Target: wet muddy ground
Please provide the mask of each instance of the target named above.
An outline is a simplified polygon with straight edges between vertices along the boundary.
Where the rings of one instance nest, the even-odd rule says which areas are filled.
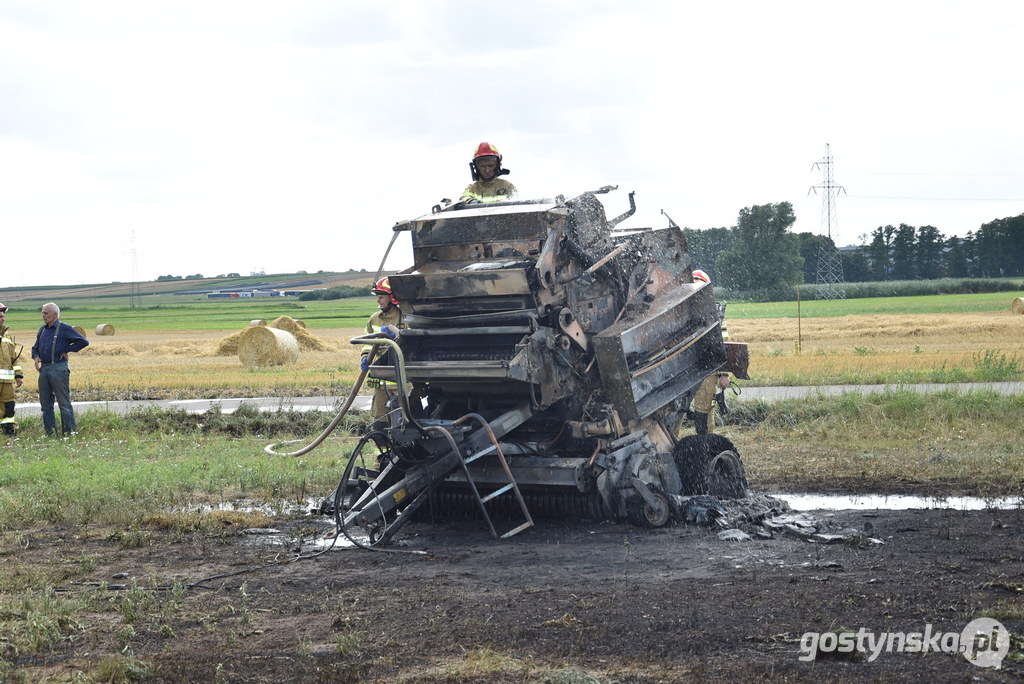
[[[46,656],[21,658],[17,664],[34,679],[68,680],[77,671],[94,672],[102,659],[125,654],[147,665],[147,681],[274,682],[524,682],[839,681],[1012,681],[1024,677],[1024,511],[1014,510],[827,511],[812,514],[829,536],[813,537],[784,528],[747,528],[749,541],[727,541],[713,528],[679,524],[651,531],[617,524],[544,522],[509,540],[493,541],[480,521],[410,523],[389,553],[338,547],[317,557],[291,562],[298,545],[268,542],[259,534],[232,534],[220,540],[154,531],[130,549],[120,540],[78,536],[67,530],[39,530],[19,553],[19,561],[67,566],[74,580],[59,585],[61,596],[89,595],[91,611]],[[1000,669],[980,667],[958,653],[931,650],[930,645],[955,647],[953,640],[973,618],[995,616],[1011,637]],[[928,652],[841,653],[828,650],[844,632],[872,635],[925,633]],[[326,519],[312,518],[282,525],[287,539],[312,534]],[[186,591],[167,588],[216,576]],[[85,560],[90,564],[87,578],[71,571]],[[812,640],[822,644],[810,661]]]

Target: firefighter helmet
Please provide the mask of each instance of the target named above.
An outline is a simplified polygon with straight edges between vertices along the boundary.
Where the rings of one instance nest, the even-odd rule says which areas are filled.
[[[710,279],[708,275],[703,270],[697,269],[692,272],[692,276],[694,280],[700,280],[706,283],[710,284]]]
[[[390,303],[394,305],[399,304],[393,293],[388,277],[383,277],[378,279],[371,290],[371,293],[375,295],[386,295],[390,296]]]
[[[502,160],[502,156],[495,146],[487,142],[480,142],[473,156],[473,160],[486,156],[492,156],[496,157],[499,164]]]
[[[496,166],[494,178],[509,174],[509,170],[502,168],[502,162],[503,158],[501,154],[495,146],[488,142],[480,142],[476,148],[472,159],[469,164],[472,179],[474,182],[480,180],[480,175],[476,165],[478,160],[487,157],[493,157],[496,161]]]
[[[5,313],[8,311],[8,307],[5,305],[1,303],[0,304],[0,312]]]

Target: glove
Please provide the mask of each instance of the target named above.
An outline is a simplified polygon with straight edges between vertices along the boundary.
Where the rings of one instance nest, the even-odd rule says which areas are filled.
[[[397,328],[391,325],[386,325],[382,327],[382,332],[389,338],[392,340],[396,340],[399,334]]]
[[[714,398],[718,405],[719,409],[719,413],[723,416],[727,415],[729,412],[729,408],[727,404],[726,397],[724,389],[714,395]]]
[[[361,371],[365,372],[368,371],[370,365],[370,361],[368,356],[361,357],[360,366]]]

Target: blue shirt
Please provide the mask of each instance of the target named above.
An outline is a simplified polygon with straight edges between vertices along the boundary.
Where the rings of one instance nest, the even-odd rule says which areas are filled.
[[[62,355],[69,352],[76,352],[89,345],[89,341],[72,327],[58,319],[53,326],[42,325],[37,333],[36,342],[32,348],[32,359],[38,358],[44,363],[52,363],[61,360]]]

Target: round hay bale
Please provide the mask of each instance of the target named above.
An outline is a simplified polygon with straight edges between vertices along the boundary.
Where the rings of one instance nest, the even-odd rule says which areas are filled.
[[[95,331],[97,335],[106,336],[116,334],[113,326],[109,324],[101,324],[97,325]]]
[[[1024,298],[1018,297],[1012,301],[1011,308],[1012,312],[1016,314],[1024,314]]]
[[[242,331],[238,345],[238,356],[242,363],[248,368],[283,365],[295,362],[298,358],[300,352],[298,343],[294,335],[287,331],[267,326],[269,327],[250,327]]]
[[[297,324],[296,320],[288,316],[284,315],[273,320],[269,325],[271,327],[287,331],[293,333],[297,330],[301,329],[304,327]]]
[[[85,329],[79,326],[73,326],[73,329],[77,332],[84,337],[88,337],[87,336]]]
[[[249,326],[256,327],[267,326],[268,322],[264,319],[254,319],[249,322]]]

